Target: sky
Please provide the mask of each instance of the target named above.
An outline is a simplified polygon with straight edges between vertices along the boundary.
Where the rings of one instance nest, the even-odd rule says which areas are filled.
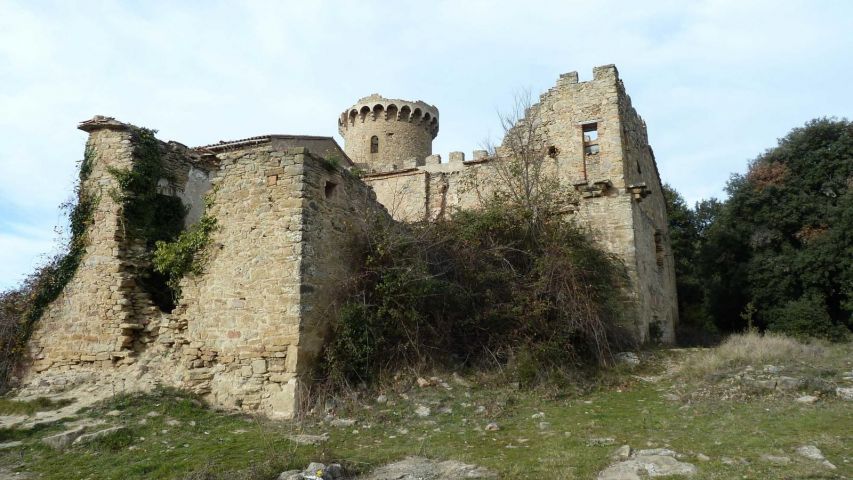
[[[0,0],[0,290],[12,287],[55,249],[65,217],[59,205],[71,198],[77,161],[82,157],[86,135],[75,126],[98,113],[159,131],[158,137],[192,146],[270,133],[335,136],[342,145],[336,126],[337,116],[359,98],[376,92],[390,98],[421,99],[440,109],[440,131],[432,149],[446,158],[449,151],[473,152],[487,139],[499,140],[498,111],[509,109],[517,91],[545,92],[564,72],[579,71],[581,81],[590,80],[593,66],[615,63],[635,106],[646,121],[662,179],[677,188],[691,204],[701,198],[723,197],[726,180],[793,128],[819,116],[851,117],[853,102],[853,1],[650,1],[570,0],[333,1],[74,1]]]

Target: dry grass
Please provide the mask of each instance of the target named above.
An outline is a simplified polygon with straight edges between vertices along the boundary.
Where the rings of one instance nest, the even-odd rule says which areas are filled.
[[[706,351],[692,357],[684,366],[683,373],[690,375],[707,375],[724,372],[731,369],[747,365],[758,366],[768,364],[784,365],[799,364],[811,364],[823,360],[827,354],[827,348],[819,343],[802,343],[795,339],[781,334],[749,332],[749,333],[732,335],[718,347]]]

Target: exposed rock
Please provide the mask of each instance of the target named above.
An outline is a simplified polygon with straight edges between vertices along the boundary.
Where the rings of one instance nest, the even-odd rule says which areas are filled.
[[[701,461],[706,462],[711,460],[710,457],[702,453],[698,453],[696,456],[697,460]]]
[[[0,443],[0,450],[4,450],[14,448],[22,445],[24,443],[20,441],[11,441],[4,443]]]
[[[776,464],[787,464],[791,462],[790,458],[786,456],[779,456],[767,454],[762,454],[759,458],[763,461]]]
[[[376,397],[376,403],[383,404],[387,403],[388,399],[386,395],[382,394]]]
[[[805,383],[804,379],[784,376],[777,377],[777,383],[776,388],[782,390],[796,390],[802,387]]]
[[[329,437],[328,433],[320,435],[300,434],[290,435],[286,438],[291,441],[298,444],[305,445],[317,445],[328,441]]]
[[[693,465],[676,459],[676,452],[668,449],[650,449],[636,451],[628,459],[615,463],[599,473],[597,480],[640,480],[645,477],[654,477],[680,475],[691,476],[699,470]]]
[[[42,442],[57,450],[63,450],[69,446],[81,435],[85,432],[86,426],[79,426],[75,428],[43,438]]]
[[[416,408],[415,412],[417,416],[422,418],[430,416],[431,412],[431,409],[426,406],[420,405]]]
[[[813,404],[818,401],[818,397],[810,395],[803,395],[805,396],[798,397],[795,401],[799,403],[808,404]]]
[[[428,387],[432,385],[432,383],[428,380],[424,378],[420,377],[418,377],[416,381],[418,386],[422,388]]]
[[[500,428],[498,424],[494,422],[493,422],[486,424],[485,429],[487,431],[496,431],[500,430]]]
[[[91,433],[81,435],[74,439],[72,443],[73,445],[84,444],[92,441],[98,439],[103,438],[111,434],[121,431],[126,430],[126,427],[122,426],[117,426],[105,429]]]
[[[594,437],[587,440],[587,446],[601,446],[616,445],[616,440],[612,437]]]
[[[835,470],[836,466],[827,460],[824,456],[819,448],[813,445],[806,445],[797,448],[796,451],[798,454],[804,457],[821,463],[824,467]]]
[[[356,420],[352,419],[336,418],[330,422],[331,426],[336,427],[349,427],[353,426],[356,422]]]
[[[853,401],[853,387],[837,387],[836,390],[836,395],[845,400]]]
[[[345,479],[344,473],[340,464],[334,464],[326,465],[321,463],[311,462],[305,470],[301,471],[297,470],[292,470],[283,472],[278,476],[278,480],[341,480]]]
[[[614,358],[618,364],[622,364],[627,365],[633,367],[640,365],[641,362],[637,354],[633,352],[620,352],[616,354],[615,353]]]
[[[622,461],[626,460],[630,457],[632,450],[629,445],[623,445],[616,449],[611,456],[611,459],[617,461]]]
[[[363,480],[457,480],[487,478],[497,478],[496,474],[482,467],[466,464],[456,461],[438,461],[420,457],[409,457],[403,460],[381,467],[366,476]]]

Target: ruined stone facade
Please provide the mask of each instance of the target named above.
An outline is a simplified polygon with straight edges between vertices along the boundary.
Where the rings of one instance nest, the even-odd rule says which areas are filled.
[[[372,94],[342,113],[337,125],[346,142],[343,151],[331,137],[267,135],[190,149],[175,142],[159,143],[169,177],[159,183],[160,194],[179,197],[187,208],[186,224],[197,222],[203,212],[217,221],[203,273],[183,278],[181,302],[170,312],[160,310],[140,285],[140,273],[147,265],[143,250],[125,231],[120,204],[109,193],[118,187],[109,169],[131,167],[136,146],[129,125],[101,116],[82,123],[94,161],[92,172],[81,188],[99,198],[87,239],[87,252],[74,278],[37,324],[22,371],[24,389],[66,388],[70,384],[108,378],[128,389],[165,385],[189,389],[205,396],[213,405],[288,418],[298,411],[308,373],[327,339],[328,322],[345,291],[346,283],[358,266],[351,249],[363,231],[361,224],[370,214],[390,215],[401,221],[432,220],[458,209],[475,208],[495,178],[489,162],[499,161],[477,151],[468,162],[460,152],[451,153],[447,164],[432,154],[432,140],[438,133],[438,109],[422,102],[391,100]],[[633,330],[640,341],[658,332],[664,341],[672,340],[677,316],[674,273],[660,180],[644,123],[632,106],[614,66],[596,67],[593,80],[579,83],[577,73],[564,74],[534,108],[541,119],[551,154],[548,167],[562,182],[581,193],[571,209],[573,220],[588,228],[598,243],[624,260],[631,280]]]

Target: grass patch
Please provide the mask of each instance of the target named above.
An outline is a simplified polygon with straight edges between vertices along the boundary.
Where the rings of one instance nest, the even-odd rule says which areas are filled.
[[[67,399],[59,400],[55,400],[44,397],[39,397],[35,399],[24,401],[5,398],[0,398],[0,415],[31,415],[40,411],[55,410],[70,404],[72,401]]]
[[[705,384],[701,376],[684,379],[667,374],[672,366],[703,359],[707,351],[643,351],[644,364],[635,370],[611,369],[571,387],[539,387],[530,389],[494,374],[472,373],[464,377],[471,385],[463,386],[448,372],[434,373],[447,384],[417,388],[414,376],[402,375],[394,382],[379,383],[374,390],[352,390],[348,395],[328,399],[318,412],[298,422],[273,422],[245,416],[225,414],[208,409],[196,397],[169,389],[146,395],[121,395],[85,411],[83,415],[128,427],[126,436],[57,452],[42,445],[39,439],[63,427],[54,425],[32,433],[17,432],[15,438],[26,442],[19,451],[0,451],[0,465],[24,464],[23,469],[48,480],[66,478],[216,480],[223,479],[268,480],[287,469],[303,469],[310,461],[341,462],[360,473],[413,454],[483,465],[510,479],[590,479],[610,463],[610,452],[623,443],[636,448],[672,448],[700,469],[694,479],[766,478],[842,478],[853,475],[851,464],[845,463],[853,437],[849,429],[849,403],[830,396],[813,405],[798,404],[788,397],[771,395],[734,402],[708,396],[685,403],[668,399],[667,393],[689,381],[695,388]],[[823,358],[825,369],[835,372],[851,370],[850,345],[826,345]],[[795,447],[815,444],[839,469],[832,471],[796,455]],[[315,446],[294,444],[287,437],[295,433],[329,434],[328,442]],[[782,466],[760,460],[764,454],[790,457],[791,463]],[[333,427],[326,415],[357,420],[351,427]],[[418,406],[430,407],[430,416],[420,417],[415,413]],[[592,439],[613,438],[613,445],[598,445]],[[497,421],[499,431],[486,431],[485,425]],[[375,401],[379,393],[388,398],[384,404]],[[699,452],[710,457],[708,462],[697,460]]]

